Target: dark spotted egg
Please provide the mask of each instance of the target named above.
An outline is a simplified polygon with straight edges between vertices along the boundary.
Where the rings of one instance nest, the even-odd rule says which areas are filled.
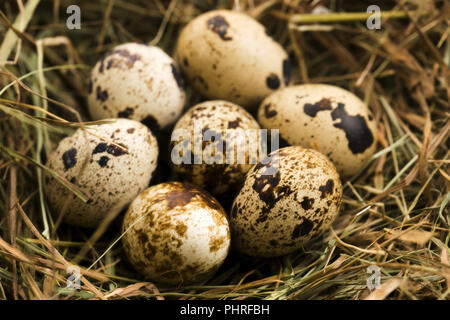
[[[60,176],[89,196],[89,200],[85,203],[49,174],[45,175],[45,189],[48,201],[55,217],[64,214],[64,219],[68,224],[85,227],[97,227],[108,214],[115,215],[127,205],[143,190],[147,187],[157,164],[158,152],[158,147],[156,139],[147,127],[137,121],[125,119],[117,119],[110,123],[91,126],[86,127],[86,131],[79,129],[71,136],[62,140],[57,147],[50,155],[46,165]]]
[[[205,97],[212,99],[224,99],[238,104],[248,108],[255,106],[266,96],[275,90],[285,87],[290,82],[290,67],[288,57],[283,48],[268,35],[263,25],[247,15],[235,11],[221,10],[214,10],[201,15],[190,21],[183,30],[177,42],[177,58],[180,66],[195,90]]]
[[[90,114],[94,120],[109,118],[128,118],[143,122],[155,132],[166,127],[176,121],[183,109],[185,101],[185,93],[183,80],[176,63],[161,48],[135,43],[125,43],[114,48],[105,54],[92,70],[89,86],[88,104]]]
[[[185,184],[178,182],[171,182],[156,185],[149,188],[140,194],[131,204],[125,216],[122,230],[124,235],[122,239],[125,252],[131,264],[144,276],[152,281],[180,285],[204,281],[214,274],[228,254],[230,243],[230,235],[228,221],[225,213],[218,201],[201,189],[191,184]]]
[[[260,127],[256,120],[246,111],[241,107],[231,102],[220,100],[213,100],[201,103],[191,108],[177,121],[172,134],[171,152],[174,171],[182,181],[191,182],[205,189],[218,197],[232,197],[244,179],[246,172],[256,163],[260,144]]]
[[[312,149],[307,149],[297,146],[293,146],[280,149],[269,154],[269,161],[259,163],[248,172],[245,181],[232,206],[230,220],[233,242],[237,250],[249,255],[260,257],[275,257],[290,253],[299,249],[310,240],[324,232],[331,224],[337,215],[341,204],[342,188],[338,173],[332,163],[322,154]]]
[[[336,167],[341,176],[348,177],[356,173],[363,166],[376,150],[376,124],[366,105],[353,93],[335,86],[322,84],[304,84],[290,87],[277,91],[266,98],[261,104],[258,111],[258,120],[262,127],[269,129],[279,129],[280,138],[290,145],[297,145],[318,150],[330,158]]]

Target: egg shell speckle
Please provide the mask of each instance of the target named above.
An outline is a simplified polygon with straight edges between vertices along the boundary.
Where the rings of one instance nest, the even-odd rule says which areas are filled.
[[[297,145],[318,150],[329,157],[342,177],[348,177],[356,174],[359,170],[376,151],[376,124],[366,105],[353,93],[335,86],[320,84],[295,85],[278,91],[265,98],[258,110],[258,120],[262,127],[268,129],[279,129],[280,137],[290,145]]]
[[[288,57],[284,49],[267,34],[263,25],[247,15],[235,11],[223,10],[214,10],[201,15],[190,21],[183,30],[178,40],[176,53],[179,64],[193,88],[205,97],[212,99],[224,99],[238,104],[249,109],[255,106],[266,96],[272,92],[287,85],[290,81],[290,66]]]
[[[49,174],[45,174],[45,189],[48,201],[56,216],[62,213],[67,201],[71,201],[64,214],[64,219],[68,224],[85,227],[96,227],[109,213],[113,214],[120,211],[128,204],[143,190],[147,187],[157,164],[158,152],[158,147],[156,139],[147,127],[136,121],[125,119],[118,119],[111,123],[90,126],[86,128],[92,135],[79,129],[71,136],[62,140],[50,155],[46,165],[68,181],[69,181],[90,197],[87,203],[83,202]],[[102,141],[99,137],[106,139],[111,142]],[[123,146],[124,150],[116,145]]]
[[[230,244],[230,232],[226,215],[220,204],[211,196],[201,189],[191,184],[175,182],[169,182],[150,187],[139,195],[132,203],[125,216],[123,226],[124,236],[122,240],[125,252],[132,265],[143,275],[152,281],[179,285],[204,281],[214,274],[227,256]]]
[[[126,43],[116,47],[105,54],[92,70],[89,88],[88,100],[89,112],[94,120],[109,118],[128,118],[143,122],[155,132],[173,123],[181,114],[185,101],[184,81],[175,61],[162,50],[157,47],[134,43]]]
[[[233,242],[236,249],[251,256],[266,257],[276,257],[296,251],[313,238],[324,232],[331,224],[337,215],[341,204],[342,190],[341,182],[333,164],[322,154],[314,150],[294,146],[280,149],[270,154],[272,160],[266,164],[259,163],[248,172],[244,183],[232,206],[230,221]],[[276,173],[263,175],[270,168],[277,168]]]
[[[246,133],[240,130],[253,130],[254,137],[259,142],[259,125],[253,117],[241,107],[233,103],[220,100],[214,100],[201,103],[188,110],[178,121],[173,131],[184,129],[190,134],[191,164],[173,164],[173,169],[183,181],[191,182],[205,189],[217,197],[236,190],[241,184],[247,171],[256,163],[257,151],[259,147],[258,143],[251,142],[256,148],[252,150],[246,146],[247,140]],[[245,150],[244,162],[238,156],[236,152],[232,163],[227,163],[227,145],[230,149],[234,145],[238,147],[233,150]],[[177,149],[176,144],[180,149],[185,138],[180,136],[171,143],[171,148],[174,152],[178,151],[181,157],[185,155],[185,151]],[[220,134],[220,138],[214,141],[203,141],[206,130]],[[221,159],[222,163],[212,163],[208,164],[205,160],[207,156],[213,154],[217,159]],[[199,155],[202,155],[202,162],[197,164],[193,163],[196,158],[200,159]],[[196,126],[200,127],[197,133]]]

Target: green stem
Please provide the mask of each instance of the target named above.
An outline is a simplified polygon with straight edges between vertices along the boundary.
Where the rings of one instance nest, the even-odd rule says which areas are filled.
[[[299,24],[322,23],[341,22],[360,21],[364,21],[375,14],[374,12],[341,12],[339,13],[334,13],[312,14],[295,14],[290,17],[290,22]],[[409,17],[405,11],[380,11],[380,19],[390,18],[399,19]],[[412,11],[409,13],[413,16],[419,13],[418,11]],[[425,11],[420,13],[421,16],[429,14]]]

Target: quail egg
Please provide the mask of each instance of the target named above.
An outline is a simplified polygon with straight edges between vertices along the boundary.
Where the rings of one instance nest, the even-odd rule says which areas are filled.
[[[335,86],[322,84],[307,84],[289,87],[278,91],[265,98],[258,110],[258,120],[263,128],[272,129],[279,129],[280,138],[284,140],[290,145],[297,145],[318,150],[330,158],[343,178],[348,177],[357,173],[373,154],[376,149],[376,124],[370,112],[364,103],[353,93]]]
[[[331,224],[337,215],[341,204],[342,188],[338,173],[332,163],[322,154],[312,149],[307,149],[297,146],[293,146],[280,149],[269,154],[267,160],[256,165],[248,172],[245,181],[232,206],[230,220],[233,243],[237,250],[251,256],[264,257],[275,257],[290,253],[299,249],[310,240],[324,232]]]
[[[88,126],[85,131],[78,129],[73,135],[62,140],[57,147],[50,155],[46,165],[52,170],[78,188],[90,197],[86,204],[49,174],[45,174],[45,190],[50,205],[55,215],[64,214],[65,222],[72,225],[92,228],[98,226],[107,215],[117,213],[127,205],[143,190],[147,188],[157,164],[158,152],[157,140],[146,126],[136,121],[127,119],[117,119],[110,123]]]
[[[105,54],[92,70],[89,86],[88,104],[90,114],[94,120],[109,118],[128,118],[143,122],[156,133],[157,129],[162,129],[175,122],[181,114],[185,101],[184,81],[176,63],[161,48],[135,43],[126,43],[116,47]]]
[[[177,285],[200,282],[206,280],[214,274],[228,254],[230,243],[230,236],[229,227],[226,215],[220,204],[211,196],[201,189],[191,184],[185,184],[178,182],[170,182],[156,185],[149,188],[140,194],[131,204],[125,216],[123,224],[123,243],[125,252],[131,264],[143,275],[152,281]]]
[[[201,103],[188,110],[177,122],[172,133],[171,154],[174,171],[182,181],[191,182],[205,189],[216,196],[231,196],[242,182],[246,173],[257,161],[259,146],[259,125],[251,115],[241,107],[233,103],[220,100],[214,100]]]
[[[275,90],[285,87],[290,81],[290,66],[288,57],[284,49],[267,34],[264,26],[254,19],[245,14],[234,11],[224,10],[215,10],[203,14],[190,21],[181,33],[177,43],[176,55],[180,66],[193,88],[206,98],[227,100],[249,108],[255,106],[266,96]]]

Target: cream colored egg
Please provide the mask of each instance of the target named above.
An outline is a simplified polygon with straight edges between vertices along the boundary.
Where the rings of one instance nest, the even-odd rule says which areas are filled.
[[[117,213],[127,205],[143,190],[147,187],[157,165],[158,147],[156,139],[147,127],[137,121],[125,119],[119,119],[109,123],[87,127],[85,131],[78,129],[73,135],[62,140],[57,147],[50,155],[46,165],[61,176],[90,197],[86,204],[48,173],[45,177],[45,189],[48,201],[53,213],[57,218],[60,214],[64,214],[64,219],[68,224],[85,227],[97,227],[107,215]]]
[[[205,97],[212,99],[224,99],[238,104],[248,108],[255,106],[266,96],[274,91],[287,85],[290,80],[290,67],[288,57],[284,49],[267,34],[263,25],[247,15],[235,11],[221,10],[214,10],[201,15],[189,22],[182,32],[177,43],[177,57],[179,64],[193,88]]]
[[[92,70],[90,79],[88,100],[89,112],[94,120],[109,118],[128,118],[143,122],[153,130],[164,128],[175,122],[181,113],[185,102],[185,94],[183,80],[176,63],[161,48],[135,43],[127,43],[118,46],[105,54]]]
[[[181,180],[193,183],[205,189],[216,196],[233,196],[245,177],[246,173],[257,161],[259,147],[260,127],[254,118],[241,107],[233,103],[221,100],[214,100],[201,103],[191,108],[179,119],[174,128],[172,135],[171,149],[173,169]]]
[[[353,93],[335,86],[320,84],[306,84],[289,87],[278,91],[267,97],[261,104],[258,111],[258,120],[262,127],[269,129],[279,129],[280,137],[290,145],[297,145],[318,150],[330,158],[336,167],[341,176],[348,177],[356,174],[374,153],[376,149],[376,124],[366,105]]]
[[[212,276],[222,263],[228,254],[230,243],[229,227],[225,212],[219,203],[211,196],[201,189],[191,184],[184,184],[176,182],[155,185],[142,192],[132,203],[125,216],[123,226],[124,235],[122,239],[125,252],[129,260],[136,270],[152,281],[180,285],[201,282]]]
[[[331,224],[337,215],[341,204],[342,188],[339,177],[332,163],[322,154],[314,150],[294,146],[280,149],[270,154],[270,161],[265,164],[261,163],[255,166],[248,172],[244,183],[232,206],[230,221],[232,232],[232,238],[236,249],[248,255],[262,257],[276,257],[296,251],[313,238],[323,233]]]

